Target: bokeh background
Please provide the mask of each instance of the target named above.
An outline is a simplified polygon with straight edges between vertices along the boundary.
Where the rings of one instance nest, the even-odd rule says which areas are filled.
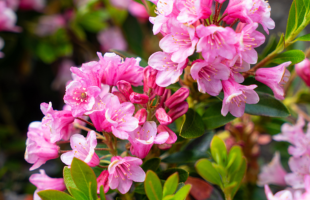
[[[54,109],[62,109],[65,84],[71,77],[69,66],[80,66],[82,63],[97,59],[96,52],[105,52],[111,49],[116,49],[129,52],[138,56],[147,61],[149,55],[159,50],[158,43],[161,37],[152,35],[152,24],[149,23],[147,14],[140,4],[131,0],[49,0],[40,8],[22,8],[17,6],[15,10],[17,17],[17,26],[21,27],[22,31],[18,33],[1,31],[0,37],[4,39],[5,45],[2,51],[5,55],[0,61],[0,200],[20,200],[31,199],[35,188],[28,180],[29,176],[37,171],[29,172],[30,165],[24,159],[25,144],[28,125],[33,121],[40,121],[43,116],[40,110],[40,103],[51,101]],[[266,36],[268,41],[270,37],[278,38],[279,33],[285,32],[288,13],[292,0],[268,0],[272,9],[271,16],[276,24],[276,28],[270,31],[270,35]],[[59,160],[53,160],[42,166],[51,177],[62,176],[62,165]],[[270,160],[274,151],[270,145],[264,147],[261,153],[266,162]],[[295,48],[303,50],[307,49],[308,44],[298,42]],[[262,52],[267,42],[257,50]],[[286,150],[283,146],[278,148]],[[152,9],[152,3],[148,4]],[[261,27],[259,31],[264,32]]]

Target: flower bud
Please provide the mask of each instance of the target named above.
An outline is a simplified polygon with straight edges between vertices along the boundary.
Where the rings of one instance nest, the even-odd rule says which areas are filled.
[[[295,68],[296,72],[300,78],[302,78],[305,83],[310,87],[310,60],[306,58],[305,60],[295,65]]]
[[[126,81],[122,80],[117,82],[117,87],[120,92],[125,96],[128,101],[129,99],[130,94],[133,92],[133,91],[130,83]]]
[[[166,150],[172,147],[172,145],[171,144],[163,143],[165,144],[160,144],[159,143],[158,148],[162,150]]]
[[[172,123],[172,120],[170,116],[168,115],[167,114],[165,110],[166,109],[160,108],[158,110],[157,108],[155,115],[160,124],[164,125],[168,125],[168,124]]]
[[[117,96],[120,102],[120,103],[127,102],[127,100],[125,96],[120,92],[116,91],[113,91],[115,92],[111,92],[116,96]]]
[[[106,170],[102,171],[102,172],[97,179],[97,193],[100,194],[100,187],[103,186],[104,192],[105,193],[107,193],[109,190],[109,185],[108,181],[109,173],[107,170]]]
[[[189,95],[189,89],[188,89],[184,87],[182,87],[166,100],[165,105],[169,108],[175,107],[177,105],[183,102]]]
[[[188,108],[189,107],[187,102],[183,101],[183,102],[172,108],[170,110],[168,113],[168,114],[171,118],[172,120],[172,122],[176,120],[176,119],[180,117],[187,112]]]
[[[157,127],[157,131],[158,133],[163,132],[168,132],[169,136],[166,142],[164,143],[167,144],[172,144],[176,142],[177,140],[177,135],[168,127],[164,125],[160,125]]]
[[[130,98],[130,101],[135,104],[145,104],[149,101],[149,97],[148,96],[144,94],[140,94],[135,92],[132,92],[129,98]]]
[[[156,86],[155,89],[155,91],[156,95],[161,96],[163,95],[166,89],[165,88],[165,87]]]
[[[156,70],[149,66],[148,66],[144,69],[143,74],[144,72],[144,92],[148,92],[149,88],[155,88],[156,84],[156,80],[157,70]]]
[[[143,108],[138,111],[137,112],[137,113],[133,116],[139,120],[139,125],[143,125],[145,123],[147,116],[147,112],[145,108]]]
[[[165,89],[165,91],[163,95],[161,96],[159,105],[160,107],[164,107],[164,104],[167,99],[171,96],[171,90],[169,89]]]

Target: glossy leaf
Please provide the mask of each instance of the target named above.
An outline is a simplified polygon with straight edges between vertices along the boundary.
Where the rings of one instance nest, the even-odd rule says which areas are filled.
[[[246,113],[254,115],[268,116],[271,117],[286,117],[290,115],[289,111],[288,110],[283,104],[282,102],[276,99],[272,96],[268,94],[260,92],[257,92],[259,96],[260,100],[258,103],[259,104],[246,104],[245,110],[245,114]]]
[[[231,182],[235,182],[238,183],[234,189],[232,191],[232,197],[234,197],[234,196],[238,190],[241,184],[243,178],[247,169],[247,162],[245,158],[243,157],[241,166],[240,167],[237,172],[236,172],[232,178]]]
[[[100,188],[100,200],[106,200],[105,193],[104,192],[103,185],[101,185]]]
[[[170,176],[176,172],[178,173],[179,177],[179,181],[181,182],[185,182],[187,179],[189,175],[190,174],[186,171],[180,168],[170,168],[164,171],[162,171],[158,173],[158,177],[163,180],[165,180],[169,178]]]
[[[87,200],[89,199],[84,193],[79,190],[75,188],[71,188],[70,186],[70,190],[73,197],[78,200]]]
[[[151,200],[161,200],[163,195],[162,190],[162,185],[160,180],[156,174],[152,171],[148,171],[146,175],[146,180],[145,178],[144,186],[147,197]]]
[[[213,184],[220,185],[218,186],[222,185],[222,183],[221,178],[219,174],[214,168],[212,165],[212,163],[207,159],[200,159],[196,164],[195,166],[197,171],[199,175],[207,181]]]
[[[305,58],[304,52],[300,50],[289,50],[291,51],[287,51],[276,56],[272,61],[272,62],[277,64],[281,64],[285,62],[291,61],[293,63],[291,64],[296,64],[304,60]]]
[[[174,194],[174,193],[176,190],[178,186],[179,181],[179,177],[177,172],[173,174],[167,179],[168,180],[164,183],[163,192],[163,197],[164,197],[168,195]]]
[[[284,34],[283,32],[280,38],[279,43],[277,45],[276,49],[279,51],[283,51],[285,46],[285,43]]]
[[[156,171],[158,168],[161,161],[160,158],[152,158],[150,159],[145,161],[142,165],[143,166],[141,166],[144,171],[153,170],[151,171]]]
[[[217,136],[214,136],[211,142],[211,153],[213,158],[219,165],[226,166],[227,154],[227,149],[225,144],[224,141]]]
[[[71,165],[71,174],[74,181],[79,190],[80,190],[85,194],[92,194],[93,199],[96,199],[97,197],[97,182],[96,177],[93,171],[87,164],[80,160],[76,158],[74,158]],[[91,183],[91,188],[89,188],[89,183]]]
[[[307,35],[304,35],[300,37],[297,38],[298,41],[310,41],[310,34],[305,34]]]
[[[64,181],[68,191],[72,194],[71,192],[71,188],[73,188],[77,189],[77,187],[72,178],[70,169],[66,166],[67,167],[64,167],[63,173]]]
[[[289,38],[289,37],[293,32],[296,29],[297,25],[296,20],[297,22],[296,11],[296,4],[295,0],[292,3],[291,7],[290,8],[287,24],[286,29],[285,39]]]
[[[185,115],[183,122],[183,124],[180,131],[180,136],[187,139],[196,138],[202,136],[204,133],[204,127],[203,122],[201,117],[197,112],[192,109],[189,109]]]
[[[59,199],[64,200],[75,200],[75,198],[74,198],[67,194],[67,193],[56,190],[45,190],[38,192],[38,194],[41,198],[43,200],[61,200]]]
[[[228,157],[228,161],[227,168],[229,174],[232,174],[236,172],[240,167],[242,163],[242,161],[243,155],[242,150],[240,146],[233,146],[230,150]]]
[[[188,184],[187,184],[178,191],[177,192],[174,196],[174,200],[184,200],[187,196],[189,193],[192,186]]]
[[[197,161],[198,159],[203,158],[207,158],[208,156],[209,155],[205,152],[189,150],[185,150],[183,151],[177,152],[170,155],[162,160],[162,162],[167,163],[183,164],[188,163],[193,163]]]

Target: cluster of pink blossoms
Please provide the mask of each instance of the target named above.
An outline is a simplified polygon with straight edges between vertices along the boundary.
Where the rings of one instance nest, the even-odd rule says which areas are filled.
[[[293,156],[289,160],[289,165],[291,172],[287,173],[283,168],[280,161],[280,157],[279,153],[276,153],[272,161],[269,165],[263,167],[260,175],[258,185],[265,185],[266,194],[269,200],[281,200],[285,197],[289,200],[306,200],[310,198],[310,146],[309,148],[310,140],[310,123],[308,124],[308,128],[306,132],[304,132],[305,123],[304,119],[300,116],[296,125],[284,124],[281,129],[282,133],[274,136],[273,139],[277,141],[285,141],[290,143],[291,145],[288,149],[289,154]],[[292,187],[278,193],[273,197],[267,184],[273,184],[283,186],[290,186]]]
[[[107,53],[103,56],[98,52],[99,61],[93,61],[83,64],[80,68],[71,67],[73,79],[67,83],[64,99],[65,105],[64,109],[59,111],[52,108],[52,104],[42,103],[41,109],[44,116],[41,122],[32,122],[29,126],[25,160],[33,165],[30,170],[37,169],[48,160],[58,158],[60,153],[63,153],[60,157],[63,163],[70,166],[74,157],[79,158],[92,167],[99,166],[100,158],[96,153],[97,139],[105,137],[94,131],[89,131],[86,138],[80,134],[80,129],[89,117],[95,130],[122,140],[128,140],[132,156],[122,157],[115,155],[111,159],[111,163],[108,167],[98,178],[98,188],[103,185],[106,192],[110,189],[117,189],[122,193],[128,192],[133,182],[143,182],[145,178],[145,173],[140,166],[143,158],[147,156],[153,145],[157,145],[161,149],[169,149],[177,139],[176,134],[167,126],[187,112],[189,104],[185,101],[189,94],[189,89],[182,87],[173,94],[170,89],[158,86],[156,82],[157,71],[150,67],[143,68],[139,65],[140,59],[130,58],[123,59],[114,53]],[[68,141],[72,149],[64,153],[60,149],[59,144]],[[132,91],[132,86],[143,86],[143,94]],[[51,189],[47,187],[38,189]],[[45,187],[43,183],[41,187]]]
[[[250,68],[250,64],[256,64],[258,55],[254,48],[258,47],[264,43],[265,39],[264,35],[256,30],[260,23],[266,32],[275,27],[274,21],[270,17],[270,7],[268,3],[263,0],[230,0],[226,9],[220,18],[220,13],[224,0],[153,0],[152,2],[157,5],[157,17],[150,17],[150,21],[154,24],[153,29],[154,34],[162,33],[163,37],[160,41],[159,45],[163,52],[156,52],[149,59],[149,65],[158,71],[156,82],[159,86],[164,87],[177,82],[183,71],[189,62],[188,58],[196,52],[200,53],[202,59],[195,60],[190,64],[191,68],[190,72],[193,79],[197,81],[199,92],[206,93],[216,97],[223,89],[224,97],[222,111],[222,115],[226,116],[228,112],[237,117],[241,117],[244,114],[245,104],[255,104],[259,102],[259,97],[255,91],[256,85],[245,86],[240,84],[244,81],[244,77],[239,73],[248,71]],[[286,68],[291,62],[287,62],[277,67],[258,69],[255,75],[256,80],[268,85],[273,91],[276,98],[283,100],[284,96],[283,84],[287,81],[290,74]],[[231,28],[237,24],[235,29]],[[213,7],[215,1],[215,10]]]

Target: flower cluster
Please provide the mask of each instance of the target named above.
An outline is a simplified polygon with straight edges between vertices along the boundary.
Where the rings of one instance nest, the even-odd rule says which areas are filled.
[[[250,68],[250,64],[255,64],[258,59],[257,53],[255,49],[264,43],[265,39],[264,35],[256,30],[260,23],[268,34],[268,29],[273,29],[275,25],[273,20],[270,17],[270,7],[268,3],[263,0],[230,0],[226,9],[220,17],[223,0],[215,0],[215,9],[212,10],[213,0],[201,1],[203,0],[183,0],[179,1],[167,0],[153,0],[157,7],[157,17],[150,17],[150,21],[154,24],[153,29],[154,35],[160,32],[163,36],[159,44],[163,52],[156,52],[149,59],[149,65],[158,71],[156,78],[156,82],[159,86],[164,87],[177,82],[183,71],[190,64],[190,72],[193,79],[197,81],[199,91],[203,93],[207,93],[213,96],[218,96],[223,89],[224,97],[222,111],[222,115],[226,116],[228,112],[237,117],[241,117],[244,114],[245,104],[255,104],[259,102],[259,97],[255,91],[256,85],[244,86],[240,84],[245,80],[239,72],[247,72]],[[289,76],[289,72],[285,69],[290,63],[286,63],[274,68],[259,69],[255,75],[256,79],[272,88],[277,99],[284,99],[284,94],[283,85],[287,80]],[[200,59],[189,62],[188,58],[196,52],[201,54]],[[235,29],[232,28],[237,24]]]
[[[291,200],[304,200],[309,198],[310,192],[310,175],[310,149],[308,144],[310,143],[310,122],[308,125],[308,129],[305,134],[304,129],[305,123],[304,119],[300,116],[296,125],[284,124],[281,129],[282,133],[274,136],[273,139],[277,141],[285,141],[290,143],[291,145],[288,150],[289,154],[293,156],[289,160],[289,166],[292,173],[287,173],[283,168],[280,162],[280,157],[279,153],[276,153],[272,161],[269,165],[263,167],[260,175],[258,185],[265,185],[265,189],[268,200],[286,199],[284,197]],[[272,184],[284,186],[288,185],[292,187],[292,188],[282,191],[278,193],[273,197],[267,184]],[[307,191],[303,194],[302,194],[305,189]]]
[[[44,116],[41,122],[32,122],[29,126],[25,160],[33,165],[30,170],[37,169],[48,160],[58,158],[60,153],[63,153],[60,157],[63,163],[70,166],[74,157],[83,161],[92,167],[98,166],[101,160],[94,150],[109,150],[113,156],[107,171],[102,172],[98,179],[98,188],[103,184],[105,190],[118,188],[121,193],[128,192],[133,182],[143,182],[145,178],[145,172],[139,167],[142,163],[142,159],[146,157],[155,143],[159,149],[169,149],[177,139],[176,134],[167,126],[187,112],[189,104],[185,101],[189,94],[189,90],[183,86],[173,94],[170,90],[156,84],[157,71],[150,67],[143,68],[139,65],[140,59],[130,58],[124,59],[114,53],[98,54],[100,60],[84,63],[80,68],[71,67],[73,80],[67,83],[64,99],[65,105],[63,110],[54,110],[51,103],[41,103],[41,109]],[[121,157],[117,155],[115,142],[118,139],[129,141],[128,148],[133,156]],[[59,144],[69,142],[72,150],[60,150]],[[143,93],[134,92],[132,86],[143,86]],[[101,140],[108,148],[97,148],[97,139]],[[80,128],[89,131],[86,138],[80,134]],[[90,124],[97,132],[84,127],[85,123]],[[88,116],[92,122],[86,121]]]

